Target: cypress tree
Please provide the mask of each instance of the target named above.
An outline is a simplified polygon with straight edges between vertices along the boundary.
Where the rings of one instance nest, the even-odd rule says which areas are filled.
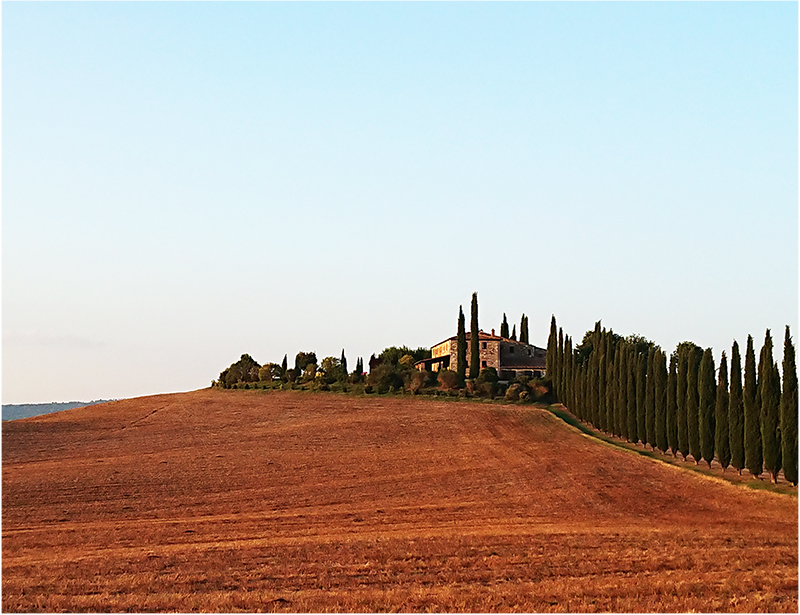
[[[567,335],[564,340],[564,357],[563,366],[564,394],[562,403],[568,407],[566,408],[572,408],[571,397],[571,386],[570,382],[571,376],[571,341],[569,336]]]
[[[757,382],[756,367],[752,336],[748,335],[748,339],[745,358],[743,395],[745,452],[745,465],[753,476],[759,476],[763,470],[763,464],[760,419],[760,404],[757,404]]]
[[[617,393],[616,389],[617,383],[616,372],[616,355],[612,349],[610,341],[606,356],[606,400],[607,422],[607,432],[613,435],[617,435],[616,424],[616,405]]]
[[[606,340],[605,356],[606,364],[606,393],[607,431],[612,434],[616,434],[616,420],[615,411],[617,394],[616,392],[617,380],[615,371],[616,367],[616,354],[614,344],[613,332],[609,330]]]
[[[563,376],[564,354],[564,344],[563,331],[561,327],[559,327],[558,334],[558,344],[556,358],[556,368],[555,366],[556,377],[554,384],[555,393],[559,401],[562,401],[563,397]]]
[[[628,442],[636,443],[638,440],[636,405],[636,393],[637,355],[635,345],[631,344],[628,350],[627,364],[628,368],[627,399],[627,424],[628,429],[627,438]]]
[[[288,356],[285,354],[281,364],[281,380],[285,380],[288,367]]]
[[[646,445],[646,431],[645,408],[647,368],[647,356],[643,353],[637,353],[636,390],[636,410],[637,438],[642,444],[644,448]]]
[[[606,373],[607,335],[604,329],[600,334],[599,343],[597,366],[598,424],[599,429],[606,431],[608,427],[606,401]]]
[[[791,339],[789,326],[787,325],[785,331],[783,366],[783,388],[780,406],[781,413],[780,420],[782,455],[785,479],[796,486],[798,482],[798,381],[794,346]]]
[[[744,425],[744,414],[742,390],[741,361],[738,343],[734,340],[732,348],[729,394],[728,416],[729,442],[731,457],[731,464],[741,476],[741,471],[745,466]]]
[[[628,367],[627,360],[628,354],[627,343],[622,341],[617,345],[618,367],[617,365],[619,382],[618,389],[617,407],[618,413],[618,429],[620,437],[627,439],[628,430],[627,427],[627,404],[628,382]]]
[[[667,383],[668,377],[665,353],[660,349],[656,352],[655,359],[655,365],[654,369],[656,378],[655,383],[655,446],[665,453],[668,447],[666,424],[666,409]]]
[[[520,341],[524,343],[529,343],[528,332],[528,324],[527,317],[523,312],[521,319],[520,337]]]
[[[729,435],[730,431],[729,422],[729,409],[730,405],[728,376],[727,357],[724,350],[721,355],[717,388],[716,404],[715,447],[717,458],[724,472],[730,463],[731,453]]]
[[[688,367],[690,346],[683,343],[677,346],[678,358],[677,385],[677,437],[678,449],[685,461],[689,452],[688,425],[686,404],[688,383]]]
[[[517,340],[516,331],[516,327],[514,324],[512,327],[512,331],[511,335],[509,339],[516,341]]]
[[[688,356],[687,393],[687,401],[686,405],[687,415],[687,431],[689,442],[689,451],[698,466],[702,455],[700,444],[699,417],[699,384],[698,380],[700,363],[702,359],[703,351],[700,347],[694,346],[690,351]]]
[[[457,364],[456,371],[459,383],[459,387],[463,387],[465,382],[466,374],[466,351],[467,345],[466,341],[465,320],[462,307],[460,305],[459,310],[458,324],[457,343]]]
[[[666,411],[666,427],[667,443],[674,457],[677,457],[678,447],[677,416],[677,382],[678,356],[676,352],[672,352],[670,356],[667,384]]]
[[[568,408],[572,408],[572,403],[570,399],[570,367],[571,367],[569,358],[571,353],[569,335],[564,335],[564,372],[563,376],[564,382],[564,398],[561,403],[562,403]]]
[[[770,330],[767,330],[759,364],[759,379],[761,383],[761,427],[763,458],[764,468],[772,475],[773,482],[777,482],[777,475],[781,467],[781,452],[779,427],[780,417],[780,381],[777,366],[773,359],[773,345]]]
[[[471,315],[470,348],[469,378],[473,379],[478,377],[480,370],[480,355],[479,340],[478,309],[477,292],[472,294]]]
[[[698,373],[698,432],[701,456],[707,462],[709,469],[714,458],[715,433],[714,416],[716,401],[715,369],[712,350],[708,347],[703,353]]]
[[[650,444],[651,448],[655,449],[655,369],[655,348],[651,346],[648,352],[646,363],[645,402],[645,439],[643,442],[643,446]]]
[[[554,314],[551,318],[551,323],[547,346],[546,361],[546,377],[552,381],[554,377],[554,373],[557,350],[557,343],[558,345],[556,322]]]
[[[504,338],[508,338],[509,336],[509,331],[508,324],[505,312],[503,315],[503,320],[500,327],[500,337]]]
[[[341,358],[340,360],[343,372],[345,376],[346,376],[348,372],[347,367],[347,362],[344,349],[342,349]]]

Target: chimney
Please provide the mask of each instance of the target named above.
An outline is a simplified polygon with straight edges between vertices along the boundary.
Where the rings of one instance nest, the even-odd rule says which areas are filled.
[[[493,327],[491,330],[491,335],[494,336],[495,336],[495,330]]]

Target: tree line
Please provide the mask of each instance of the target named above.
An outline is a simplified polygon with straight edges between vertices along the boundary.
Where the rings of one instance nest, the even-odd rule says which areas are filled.
[[[315,352],[300,352],[296,355],[293,368],[288,368],[288,355],[279,363],[258,364],[248,353],[221,372],[217,380],[212,381],[212,386],[223,388],[253,388],[300,387],[313,389],[371,393],[408,392],[415,394],[475,396],[493,399],[499,396],[510,401],[548,401],[552,398],[546,381],[519,376],[511,382],[500,382],[496,368],[480,368],[478,309],[477,293],[473,293],[471,302],[470,357],[467,357],[466,330],[463,307],[459,306],[457,326],[457,364],[454,369],[443,369],[437,372],[426,369],[416,369],[415,363],[431,357],[430,349],[422,347],[414,349],[404,346],[393,346],[386,348],[378,355],[373,354],[369,360],[367,373],[362,358],[358,358],[354,372],[348,372],[344,348],[340,357],[326,357],[318,363]],[[519,342],[529,343],[528,317],[523,313],[520,322]],[[507,317],[505,313],[499,330],[502,337],[517,340],[516,324],[509,336]]]
[[[653,342],[637,335],[623,337],[596,324],[593,330],[587,331],[578,345],[558,327],[553,315],[547,345],[546,370],[556,396],[576,417],[600,430],[634,443],[687,459],[691,456],[697,465],[702,459],[710,466],[715,458],[724,470],[730,465],[740,473],[745,468],[756,477],[766,470],[775,483],[781,468],[787,481],[797,486],[798,458],[798,389],[795,350],[788,325],[785,330],[782,376],[773,357],[773,341],[768,328],[756,363],[753,336],[748,335],[743,367],[738,343],[733,341],[729,369],[727,353],[723,350],[717,369],[711,348],[704,349],[689,341],[681,342],[669,355]]]

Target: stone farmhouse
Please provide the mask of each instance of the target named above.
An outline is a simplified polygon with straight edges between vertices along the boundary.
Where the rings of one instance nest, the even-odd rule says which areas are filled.
[[[480,368],[492,367],[496,369],[500,380],[511,380],[520,375],[531,377],[544,377],[546,369],[546,350],[532,345],[495,335],[494,328],[490,334],[480,330],[478,335],[479,343]],[[441,369],[456,369],[458,344],[456,335],[436,345],[431,348],[431,358],[416,362],[415,367],[421,371],[427,369],[435,372]],[[470,332],[466,333],[467,346],[466,357],[469,365],[470,351]]]

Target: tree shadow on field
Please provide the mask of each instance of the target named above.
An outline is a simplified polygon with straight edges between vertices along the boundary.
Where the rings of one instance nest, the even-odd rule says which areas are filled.
[[[546,408],[549,412],[586,435],[610,446],[680,468],[718,479],[724,480],[729,483],[757,490],[764,490],[789,496],[797,497],[798,489],[788,484],[774,484],[769,481],[747,479],[737,474],[719,473],[702,466],[692,464],[653,450],[639,448],[634,444],[611,438],[583,423],[562,406],[558,405],[551,405]]]

